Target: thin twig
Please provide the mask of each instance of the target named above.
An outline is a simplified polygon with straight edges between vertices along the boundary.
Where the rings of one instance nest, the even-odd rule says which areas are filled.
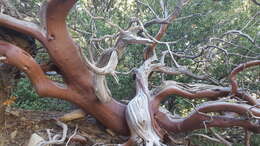
[[[211,128],[208,129],[215,135],[213,136],[215,136],[224,144],[228,146],[232,146],[232,143],[231,143],[218,134]]]
[[[68,146],[69,143],[73,137],[77,134],[78,126],[77,124],[73,134],[70,136],[66,144],[66,146]]]

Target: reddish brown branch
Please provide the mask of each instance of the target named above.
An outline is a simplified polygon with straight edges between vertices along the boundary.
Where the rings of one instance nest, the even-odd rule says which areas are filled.
[[[101,104],[97,99],[92,88],[89,89],[76,86],[72,84],[67,88],[60,86],[46,77],[39,64],[37,64],[34,60],[28,53],[17,47],[11,44],[6,42],[0,41],[0,55],[5,56],[2,58],[6,58],[5,62],[14,66],[27,73],[28,76],[35,87],[37,92],[41,96],[47,96],[65,99],[73,103],[74,103],[80,107],[85,111],[95,117],[108,128],[120,134],[128,135],[129,133],[124,114],[125,112],[125,105],[119,103],[113,100],[109,103],[105,104]]]
[[[213,102],[211,103],[204,104],[196,109],[191,115],[186,118],[180,119],[171,119],[165,114],[160,112],[156,113],[155,118],[161,127],[165,129],[170,132],[178,133],[183,132],[190,131],[207,127],[219,127],[224,128],[232,126],[239,126],[244,127],[244,128],[257,133],[260,133],[260,124],[251,122],[248,118],[249,114],[248,116],[249,110],[253,114],[259,117],[260,113],[260,109],[255,109],[257,108],[251,109],[252,107],[253,106],[232,103],[220,102]],[[203,113],[218,112],[224,112],[222,111],[235,112],[245,117],[243,118],[244,117],[237,118],[239,117],[228,116],[230,117],[224,116],[211,116],[204,114],[200,114],[199,112]]]
[[[65,19],[70,9],[76,2],[76,0],[48,0],[42,11],[43,15],[43,20],[45,21],[46,27],[48,33],[48,37],[43,44],[48,51],[52,61],[58,68],[60,70],[65,82],[66,82],[69,87],[69,89],[73,90],[73,95],[69,92],[71,94],[64,93],[67,100],[76,104],[86,112],[92,115],[100,121],[104,125],[108,128],[120,134],[127,135],[129,134],[129,130],[126,123],[125,116],[125,106],[113,100],[108,103],[104,104],[100,103],[95,94],[94,90],[95,86],[93,82],[94,74],[90,71],[86,65],[84,58],[80,52],[80,48],[76,45],[70,36],[68,32],[66,24]],[[12,48],[10,52],[14,52],[18,51],[17,57],[20,57],[21,62],[15,61],[14,58],[9,56],[11,60],[7,60],[12,64],[27,72],[29,77],[37,89],[43,95],[49,96],[51,94],[55,95],[55,97],[60,98],[60,90],[55,90],[60,86],[57,86],[47,78],[43,76],[43,73],[39,65],[34,62],[32,63],[33,67],[28,68],[24,68],[23,64],[27,65],[28,61],[33,59],[30,57],[26,57],[25,53],[10,44],[5,44],[3,41],[0,46],[3,55],[8,52],[6,47]],[[19,27],[19,24],[14,24],[10,29]],[[17,31],[24,32],[22,29]],[[27,58],[29,59],[23,59],[23,57]]]
[[[191,99],[204,98],[210,99],[214,100],[220,97],[222,97],[227,96],[230,92],[230,88],[217,86],[201,84],[193,84],[195,85],[189,84],[184,84],[172,81],[166,81],[162,87],[160,87],[154,91],[154,99],[152,102],[152,104],[153,108],[157,109],[161,101],[165,99],[165,97],[169,96],[170,95],[178,95],[187,98]]]
[[[36,89],[37,93],[41,96],[45,96],[58,97],[66,99],[67,96],[68,98],[68,95],[71,95],[70,90],[64,87],[60,86],[53,81],[52,81],[45,76],[44,73],[41,68],[28,53],[21,49],[9,43],[2,41],[0,41],[0,54],[7,58],[3,61],[14,66],[27,73],[28,76],[31,80]]]
[[[257,104],[257,100],[244,93],[239,92],[238,90],[238,86],[237,79],[236,77],[238,73],[246,69],[247,68],[254,66],[260,65],[260,60],[253,60],[255,61],[251,61],[241,64],[232,70],[230,77],[232,90],[231,91],[233,95],[241,97],[247,101],[252,105],[256,105]]]
[[[61,72],[64,79],[69,88],[59,86],[45,76],[40,66],[34,61],[32,57],[22,50],[8,43],[0,41],[0,54],[6,58],[6,62],[15,66],[27,73],[38,93],[43,96],[51,96],[65,99],[76,104],[86,112],[92,115],[108,128],[120,134],[129,135],[129,128],[126,123],[125,114],[126,106],[112,99],[112,100],[106,103],[101,103],[97,98],[95,91],[95,86],[94,81],[95,75],[88,68],[79,47],[77,46],[69,35],[65,21],[68,13],[77,0],[48,0],[42,11],[43,15],[44,25],[47,31],[47,37],[45,37],[45,32],[40,31],[34,24],[26,27],[27,23],[0,14],[0,24],[7,27],[32,36],[40,40],[47,49],[53,62]],[[151,115],[155,115],[157,121],[161,127],[174,132],[180,132],[202,128],[205,122],[208,127],[215,126],[219,127],[234,126],[241,126],[253,131],[259,132],[259,126],[247,121],[231,117],[215,116],[211,117],[206,115],[195,112],[186,118],[172,121],[164,114],[158,111],[159,104],[167,95],[174,94],[189,98],[207,98],[214,99],[228,95],[231,92],[229,88],[213,86],[209,86],[201,88],[197,88],[187,84],[179,84],[168,82],[170,83],[154,92],[154,99],[151,104],[153,109]],[[202,106],[197,110],[204,113],[211,112],[230,111],[245,115],[249,112],[255,116],[260,116],[259,108],[252,108],[252,106],[227,103],[214,103]],[[187,0],[181,0],[181,4],[176,7],[174,12],[167,18],[167,22],[173,21],[178,16],[183,5]],[[159,40],[163,37],[170,23],[161,24],[160,30],[155,38]],[[153,52],[158,42],[154,42],[146,51],[145,58],[149,58]],[[120,41],[115,48],[124,48],[125,43]],[[107,62],[107,57],[101,57],[100,67],[103,61]],[[149,94],[147,82],[145,93]],[[132,39],[134,38],[130,38],[132,43],[138,43]],[[123,39],[129,39],[127,36]],[[235,87],[238,85],[235,82]],[[109,53],[104,56],[108,56]],[[234,90],[237,92],[237,88]]]
[[[154,99],[151,104],[153,111],[155,108],[156,118],[161,127],[174,132],[181,132],[203,128],[204,124],[203,122],[211,120],[212,122],[208,123],[207,126],[212,127],[218,127],[241,126],[245,128],[255,132],[260,132],[259,125],[252,124],[250,121],[243,120],[234,118],[218,116],[211,117],[201,114],[195,112],[190,116],[186,118],[172,121],[164,114],[157,111],[159,105],[162,100],[169,95],[173,94],[192,99],[197,98],[202,98],[215,99],[219,97],[223,97],[228,95],[231,91],[229,88],[220,87],[214,86],[209,86],[206,88],[202,86],[200,90],[196,89],[197,90],[192,90],[192,86],[188,84],[181,84],[173,81],[165,82],[164,86],[157,89],[154,93]],[[251,113],[249,105],[245,105],[225,103],[214,103],[198,107],[197,111],[208,113],[206,112],[212,112],[229,111],[238,113],[243,115]],[[260,61],[252,61],[245,64],[239,66],[233,70],[231,74],[232,86],[232,90],[238,96],[242,97],[242,96],[246,99],[251,99],[251,97],[243,93],[237,91],[236,74],[246,68],[251,66],[258,65]],[[258,111],[252,114],[255,116],[260,114],[259,109],[257,109]],[[194,125],[195,122],[197,126],[188,126],[190,125]],[[251,104],[254,101],[248,100]],[[177,128],[182,126],[182,128]]]
[[[166,23],[161,25],[159,32],[156,34],[155,39],[157,40],[161,40],[168,28],[171,21],[172,22],[174,20],[180,15],[182,7],[188,2],[190,1],[188,0],[180,0],[180,1],[175,8],[172,14],[170,15],[165,19],[164,18],[164,22],[168,22]],[[150,46],[146,48],[144,54],[144,58],[147,59],[152,56],[152,53],[153,55],[155,49],[158,44],[159,43],[155,42],[150,45]]]
[[[46,47],[50,56],[52,61],[54,62],[64,75],[67,81],[73,80],[73,82],[77,81],[86,84],[81,87],[88,87],[90,80],[87,78],[83,79],[82,76],[90,76],[90,72],[87,67],[84,61],[82,54],[80,53],[80,49],[74,42],[68,32],[65,20],[67,15],[72,7],[76,2],[76,0],[67,0],[63,1],[57,0],[49,0],[46,5],[42,11],[42,13],[45,13],[44,18],[43,18],[45,22],[48,35],[48,42],[46,43]]]
[[[240,72],[246,69],[247,68],[254,66],[260,65],[260,60],[253,60],[255,61],[251,61],[246,63],[241,64],[235,68],[233,70],[231,73],[230,77],[232,88],[232,94],[236,94],[238,91],[238,84],[236,79],[236,75]]]
[[[155,18],[157,19],[153,19],[149,21],[144,24],[144,27],[149,27],[150,25],[157,24],[168,24],[169,23],[166,17],[166,19],[161,19]]]
[[[19,20],[15,18],[4,14],[0,14],[0,26],[4,26],[4,27],[12,29],[17,31],[31,36],[36,38],[37,39],[42,42],[44,42],[46,38],[46,32],[41,28],[37,25],[33,23],[20,20]]]

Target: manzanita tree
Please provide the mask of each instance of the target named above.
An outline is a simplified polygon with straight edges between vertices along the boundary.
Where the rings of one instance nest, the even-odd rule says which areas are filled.
[[[124,29],[104,18],[95,16],[88,12],[92,18],[102,20],[112,27],[116,27],[120,31],[115,35],[116,41],[113,47],[104,50],[95,63],[93,58],[89,60],[84,54],[81,48],[74,42],[69,33],[66,24],[66,18],[70,10],[78,0],[47,0],[42,6],[40,12],[41,25],[16,19],[10,16],[4,14],[0,14],[0,26],[2,26],[31,36],[38,40],[47,50],[56,71],[62,75],[65,84],[57,83],[49,79],[45,74],[46,66],[39,65],[29,53],[13,44],[4,41],[0,41],[0,47],[1,61],[8,64],[15,66],[27,74],[39,95],[45,97],[51,97],[63,99],[78,105],[82,110],[98,119],[103,125],[119,134],[131,136],[125,145],[133,145],[137,144],[152,145],[164,145],[165,140],[169,138],[172,133],[176,134],[188,131],[209,127],[223,127],[240,126],[248,130],[256,133],[260,132],[259,118],[260,114],[259,101],[249,94],[239,88],[236,79],[237,74],[247,68],[254,66],[260,65],[260,60],[253,60],[237,66],[230,74],[230,79],[231,83],[229,87],[203,84],[186,84],[174,81],[163,81],[161,85],[156,87],[149,85],[149,78],[154,72],[158,72],[175,75],[183,74],[201,80],[207,80],[213,83],[217,82],[204,75],[197,75],[188,70],[188,68],[178,64],[174,57],[185,58],[195,58],[203,55],[204,51],[213,46],[208,46],[202,49],[201,53],[195,56],[189,56],[171,51],[170,45],[175,42],[164,42],[160,41],[166,32],[168,27],[180,14],[182,7],[189,4],[189,0],[179,0],[173,12],[163,19],[157,18],[144,23],[137,18],[133,18],[128,28]],[[132,70],[136,85],[136,95],[126,104],[121,103],[113,99],[106,82],[106,75],[112,75],[116,78],[116,69],[119,58],[123,55],[129,44],[137,44],[148,45],[144,50],[144,60],[142,65]],[[207,98],[211,102],[206,102],[195,108],[195,111],[185,118],[175,117],[159,106],[161,102],[170,95],[178,95],[184,98],[193,99]],[[160,24],[159,32],[153,37],[145,28],[154,24]],[[259,48],[255,41],[250,36],[239,31],[230,31],[226,34],[237,34],[250,40],[255,46]],[[166,46],[167,50],[161,52],[155,49],[159,43]],[[168,67],[164,60],[169,55],[173,63],[173,67]]]
[[[11,94],[12,89],[15,85],[16,80],[20,76],[20,71],[16,68],[7,64],[2,63],[0,66],[0,132],[3,127],[4,127],[5,123],[5,109],[6,107],[10,102],[7,101],[13,101],[7,98],[11,96]],[[36,53],[31,50],[35,50],[34,40],[21,33],[15,31],[11,29],[0,27],[0,40],[5,40],[3,41],[11,42],[22,48],[34,56],[35,54]],[[18,12],[15,8],[10,2],[11,1],[0,0],[0,5],[2,6],[1,11],[5,13],[14,17],[21,18],[20,14]]]

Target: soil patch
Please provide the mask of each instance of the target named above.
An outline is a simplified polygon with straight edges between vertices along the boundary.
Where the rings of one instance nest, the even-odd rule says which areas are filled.
[[[7,109],[6,116],[6,122],[0,134],[0,146],[27,146],[28,140],[29,142],[30,136],[34,133],[36,133],[42,137],[46,140],[48,139],[46,129],[51,129],[53,134],[57,134],[62,133],[62,128],[57,125],[54,119],[59,117],[65,114],[64,112],[42,111],[35,111],[16,109]],[[68,125],[68,132],[67,139],[74,133],[76,127],[78,127],[77,134],[85,138],[88,143],[83,146],[90,146],[98,143],[109,144],[123,143],[128,138],[119,136],[110,131],[104,127],[99,123],[92,117],[88,115],[84,118],[64,123]],[[84,145],[74,141],[69,144],[69,146],[79,146]]]

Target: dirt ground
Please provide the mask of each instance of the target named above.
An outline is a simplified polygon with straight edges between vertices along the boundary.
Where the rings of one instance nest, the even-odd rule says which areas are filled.
[[[58,133],[62,134],[62,128],[57,125],[55,120],[52,119],[57,118],[65,114],[62,112],[52,112],[38,111],[34,111],[15,109],[8,109],[6,113],[6,123],[3,130],[0,134],[0,146],[27,146],[30,136],[34,133],[36,133],[42,137],[46,140],[48,139],[46,129],[52,129],[53,133],[57,134]],[[115,144],[122,143],[128,138],[116,135],[103,127],[91,116],[86,116],[88,117],[72,121],[66,123],[68,126],[68,130],[67,141],[70,136],[75,133],[74,132],[77,126],[78,128],[76,134],[85,140],[85,144],[79,142],[73,141],[69,142],[69,146],[80,146],[82,145],[87,146],[91,146],[97,144]]]
[[[34,111],[17,109],[13,109],[9,108],[6,112],[6,122],[5,126],[0,125],[0,128],[4,127],[4,129],[0,130],[0,146],[27,146],[31,135],[35,133],[42,137],[46,140],[48,140],[47,129],[51,129],[53,134],[51,135],[58,134],[62,135],[62,128],[57,125],[55,119],[59,118],[65,114],[64,112],[42,111]],[[66,140],[65,144],[57,145],[58,146],[65,146],[69,138],[75,133],[75,129],[77,129],[76,135],[85,141],[81,143],[72,139],[68,145],[69,146],[99,146],[103,144],[121,144],[127,141],[127,137],[120,136],[115,134],[109,130],[104,127],[92,117],[88,115],[84,118],[64,123],[68,126],[68,131]],[[230,142],[242,145],[244,140],[243,129],[236,129],[232,128],[234,129],[226,130],[225,133],[224,138]],[[208,140],[201,137],[194,137],[189,145],[193,146],[220,145]],[[259,140],[260,135],[258,136],[256,135],[251,138],[251,145],[254,146],[259,145],[260,141]]]

